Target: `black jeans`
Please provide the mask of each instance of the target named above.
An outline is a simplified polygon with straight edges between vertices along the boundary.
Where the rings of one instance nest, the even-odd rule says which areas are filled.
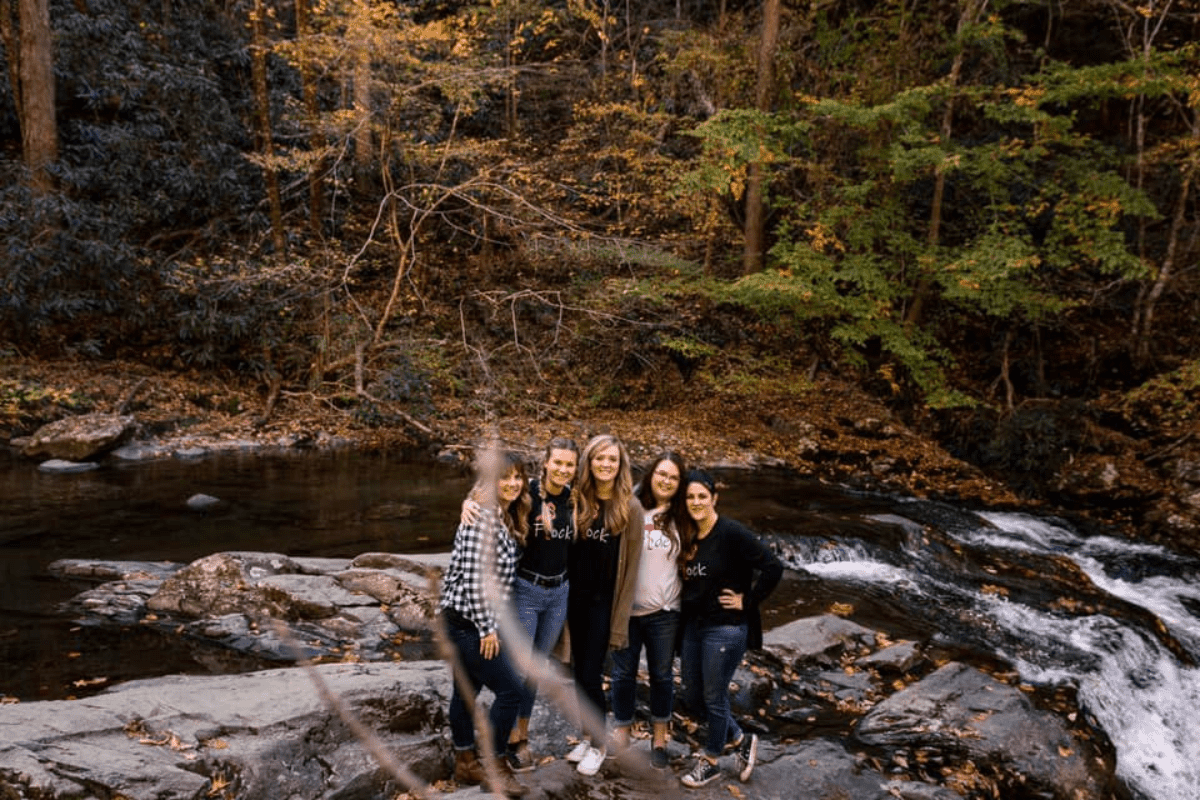
[[[573,671],[582,714],[587,704],[602,720],[607,712],[606,697],[602,683],[604,666],[608,650],[613,596],[572,593],[568,600],[568,620]],[[595,742],[599,747],[603,742]]]

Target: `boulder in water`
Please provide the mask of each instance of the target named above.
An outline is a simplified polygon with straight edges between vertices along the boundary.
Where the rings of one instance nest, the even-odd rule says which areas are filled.
[[[94,413],[61,419],[43,426],[33,434],[23,448],[25,456],[35,457],[42,456],[79,462],[101,455],[119,446],[134,431],[134,417],[104,413]]]

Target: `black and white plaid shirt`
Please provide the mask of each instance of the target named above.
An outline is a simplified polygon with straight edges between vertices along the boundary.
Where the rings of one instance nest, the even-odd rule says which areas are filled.
[[[482,638],[496,631],[497,615],[488,598],[489,586],[486,581],[496,581],[495,590],[503,600],[508,601],[520,553],[519,547],[506,527],[497,509],[485,507],[475,525],[460,524],[456,532],[450,564],[444,576],[439,609],[452,608],[475,624]]]

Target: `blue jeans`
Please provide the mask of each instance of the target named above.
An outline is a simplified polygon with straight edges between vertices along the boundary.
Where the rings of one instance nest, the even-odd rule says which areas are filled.
[[[472,690],[470,703],[462,696],[457,679],[454,684],[448,713],[453,743],[456,750],[466,750],[475,747],[475,735],[471,707],[477,699],[481,687],[488,687],[495,695],[489,711],[492,745],[497,756],[504,754],[511,728],[514,724],[524,689],[520,678],[503,650],[493,659],[484,659],[480,652],[480,637],[475,626],[463,626],[447,623],[448,635]]]
[[[631,616],[629,622],[629,647],[612,652],[611,691],[611,702],[615,726],[622,727],[631,725],[634,717],[637,675],[642,647],[645,647],[649,679],[651,721],[656,722],[670,722],[674,697],[673,674],[674,650],[680,615],[678,611],[663,610],[642,616]]]
[[[730,709],[729,685],[747,649],[747,625],[704,625],[694,621],[685,622],[681,656],[681,673],[684,684],[684,698],[691,714],[707,719],[708,727],[705,749],[707,755],[712,758],[720,757],[726,744],[741,739],[742,731],[732,716]]]
[[[518,576],[514,582],[513,599],[518,619],[532,643],[535,654],[547,655],[552,651],[560,636],[567,617],[567,605],[569,582],[550,588],[538,586]],[[527,719],[531,717],[536,698],[536,685],[527,681],[518,714],[519,718]]]

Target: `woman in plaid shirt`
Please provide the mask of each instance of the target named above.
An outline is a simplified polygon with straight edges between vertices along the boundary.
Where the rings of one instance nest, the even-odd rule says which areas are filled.
[[[456,755],[455,778],[460,784],[488,784],[488,772],[500,782],[494,789],[510,797],[520,797],[529,791],[515,779],[504,756],[508,734],[517,716],[523,692],[522,681],[501,646],[498,628],[501,603],[508,603],[520,550],[527,532],[527,516],[530,503],[526,471],[521,457],[505,452],[484,473],[472,494],[483,499],[481,512],[474,523],[461,522],[457,530],[449,567],[443,580],[439,606],[460,672],[455,681],[449,709],[451,733]],[[470,709],[484,685],[496,695],[489,712],[492,754],[486,770],[475,752],[475,733]],[[498,476],[493,482],[487,475]]]

